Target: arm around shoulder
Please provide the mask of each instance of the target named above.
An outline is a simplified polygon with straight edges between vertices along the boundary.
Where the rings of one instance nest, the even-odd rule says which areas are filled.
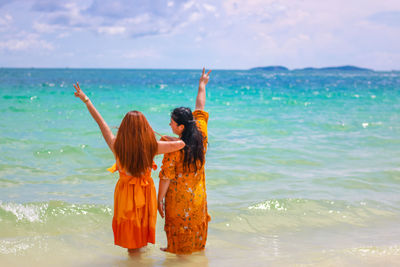
[[[177,140],[179,141],[157,141],[158,145],[157,154],[162,154],[174,152],[179,150],[185,147],[185,143],[181,140]]]

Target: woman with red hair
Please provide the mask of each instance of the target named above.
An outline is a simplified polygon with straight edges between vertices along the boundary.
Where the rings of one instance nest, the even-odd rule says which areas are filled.
[[[76,90],[75,96],[80,98],[86,105],[90,113],[98,125],[107,144],[115,156],[116,164],[108,170],[112,172],[119,171],[120,177],[116,185],[114,195],[114,215],[112,224],[115,244],[128,249],[128,252],[133,252],[137,249],[145,246],[149,243],[155,243],[155,229],[157,213],[157,201],[154,183],[151,177],[151,170],[156,168],[153,158],[157,154],[162,154],[176,151],[182,149],[186,144],[182,141],[157,141],[155,137],[154,132],[143,114],[138,111],[131,111],[126,114],[121,123],[116,138],[106,123],[89,99],[80,88],[78,83],[74,86]]]

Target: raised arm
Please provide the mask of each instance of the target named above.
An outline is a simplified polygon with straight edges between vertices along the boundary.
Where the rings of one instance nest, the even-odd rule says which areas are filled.
[[[75,90],[76,88],[75,96],[80,98],[86,105],[86,106],[93,118],[96,122],[98,125],[107,144],[113,153],[114,153],[114,147],[115,137],[114,135],[107,124],[91,102],[90,100],[80,88],[78,81],[75,86],[75,83],[74,86]]]
[[[162,154],[174,152],[179,150],[185,147],[185,143],[181,140],[176,140],[178,141],[157,141],[158,145],[157,154]]]
[[[211,72],[211,70],[209,70],[206,74],[205,72],[205,68],[203,68],[202,75],[199,81],[199,85],[198,92],[196,100],[196,103],[195,110],[204,110],[205,105],[206,91],[206,86],[209,80],[209,75]]]

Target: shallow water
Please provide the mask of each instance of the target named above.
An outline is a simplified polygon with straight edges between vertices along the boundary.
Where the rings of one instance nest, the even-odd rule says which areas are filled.
[[[207,91],[206,109],[209,113],[209,147],[206,170],[209,211],[212,217],[206,251],[189,257],[177,257],[158,251],[166,243],[162,218],[158,220],[156,245],[151,245],[140,254],[129,257],[123,249],[114,246],[111,227],[113,191],[118,176],[106,172],[106,168],[113,164],[113,159],[96,125],[82,103],[74,97],[72,85],[77,79],[110,126],[117,126],[127,111],[137,109],[144,113],[156,131],[170,135],[169,112],[176,106],[193,106],[200,72],[188,70],[95,70],[45,69],[0,69],[0,197],[0,265],[21,265],[29,261],[35,266],[51,265],[152,266],[203,265],[215,266],[306,265],[330,266],[335,265],[363,265],[367,266],[396,265],[400,260],[400,136],[400,72],[296,72],[278,73],[243,71],[213,71]],[[152,175],[158,185],[158,170]],[[159,155],[156,160],[159,166],[162,159]]]

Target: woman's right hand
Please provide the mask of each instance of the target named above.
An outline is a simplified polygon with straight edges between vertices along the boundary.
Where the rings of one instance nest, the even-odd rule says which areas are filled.
[[[87,102],[89,98],[85,95],[85,93],[81,90],[78,81],[77,83],[73,85],[76,90],[76,92],[74,93],[76,97],[78,97],[85,103]]]

